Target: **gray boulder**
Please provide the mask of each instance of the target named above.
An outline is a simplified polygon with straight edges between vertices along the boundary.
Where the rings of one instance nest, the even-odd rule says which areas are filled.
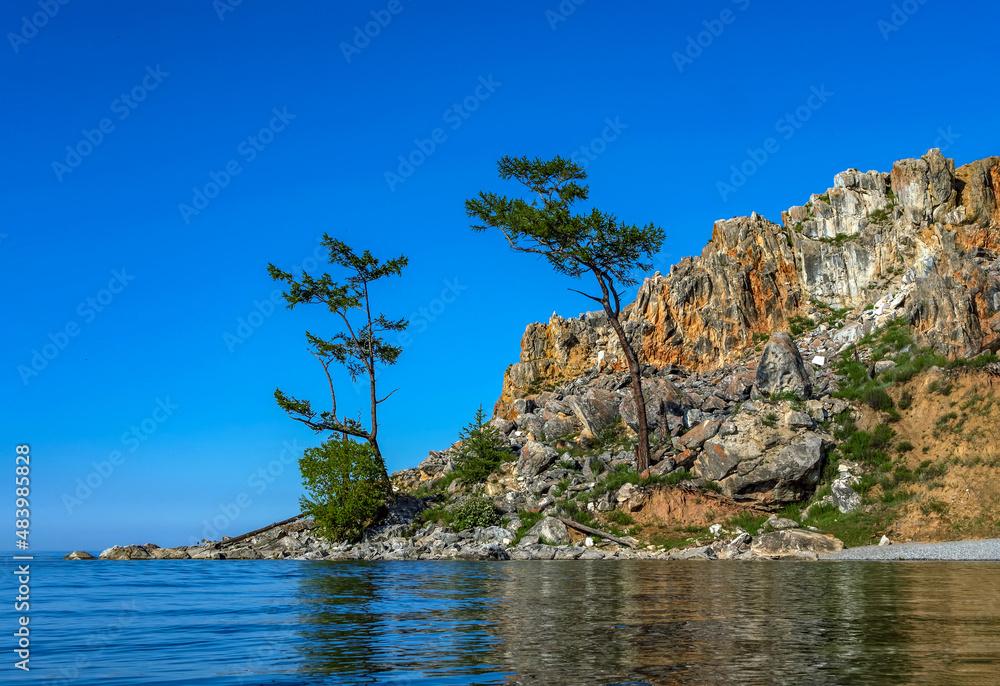
[[[707,479],[719,482],[724,494],[738,500],[763,502],[773,504],[797,502],[812,494],[820,479],[822,466],[829,443],[820,434],[808,432],[794,438],[789,444],[763,451],[758,443],[728,439],[714,439],[707,441],[697,463],[699,474]]]
[[[510,420],[502,418],[494,418],[489,423],[490,426],[498,430],[501,434],[506,435],[511,433],[516,428],[516,424]]]
[[[558,457],[558,452],[553,448],[534,441],[528,441],[522,448],[515,468],[517,475],[528,478],[538,475],[555,462]]]
[[[862,504],[861,496],[848,484],[840,480],[835,480],[831,486],[833,501],[841,513],[847,514],[858,510]]]
[[[559,520],[552,517],[545,517],[526,532],[526,536],[536,536],[544,540],[548,543],[558,545],[566,545],[570,543],[570,539],[566,525]]]
[[[517,429],[527,435],[530,440],[544,440],[545,436],[544,427],[545,423],[539,416],[532,414],[525,414],[517,417]]]
[[[798,529],[786,529],[786,530],[770,532],[753,538],[750,550],[755,554],[765,556],[781,556],[805,554],[819,554],[837,552],[846,546],[838,539],[829,535]]]
[[[557,417],[545,422],[543,429],[544,436],[546,441],[554,441],[559,438],[570,437],[574,436],[578,432],[579,426],[573,417]]]
[[[570,396],[566,398],[566,402],[572,409],[582,428],[584,434],[590,437],[596,437],[606,430],[612,428],[618,421],[620,417],[618,396],[609,391],[591,387],[583,396]]]
[[[147,560],[154,558],[145,547],[136,545],[118,546],[117,545],[105,550],[100,554],[99,559],[104,560]]]
[[[67,555],[62,559],[69,560],[92,560],[97,559],[89,553],[85,551],[74,551]]]
[[[762,356],[757,368],[754,393],[759,396],[790,392],[802,399],[808,399],[812,394],[811,382],[798,349],[788,332],[777,332],[772,334],[763,351]]]

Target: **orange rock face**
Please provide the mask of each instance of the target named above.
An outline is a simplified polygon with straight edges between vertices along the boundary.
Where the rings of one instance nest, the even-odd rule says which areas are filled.
[[[852,308],[851,321],[871,327],[870,306],[891,295],[906,294],[894,300],[925,342],[950,355],[971,355],[1000,348],[1000,156],[992,157],[955,169],[953,162],[934,149],[920,159],[897,161],[891,173],[849,171],[838,174],[827,192],[785,212],[780,225],[756,215],[715,222],[712,238],[699,257],[681,259],[665,277],[659,273],[644,280],[634,301],[622,313],[623,326],[641,361],[659,367],[674,363],[698,372],[733,362],[760,344],[771,332],[789,329],[790,319],[810,313],[817,322],[832,308]],[[496,414],[510,416],[511,401],[556,388],[560,383],[606,367],[624,369],[622,349],[603,312],[571,319],[555,316],[546,324],[528,325],[521,343],[521,360],[507,369]]]

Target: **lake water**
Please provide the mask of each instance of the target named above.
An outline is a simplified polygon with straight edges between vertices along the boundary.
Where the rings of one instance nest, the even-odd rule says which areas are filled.
[[[131,684],[408,684],[782,684],[945,683],[952,685],[998,683],[1000,674],[1000,565],[992,563],[762,562],[383,562],[379,563],[263,561],[72,562],[36,559],[31,566],[31,674],[14,669],[12,653],[5,650],[2,683],[126,685]],[[0,613],[3,636],[16,631],[13,604],[4,599]],[[15,590],[9,571],[1,590],[13,600]]]

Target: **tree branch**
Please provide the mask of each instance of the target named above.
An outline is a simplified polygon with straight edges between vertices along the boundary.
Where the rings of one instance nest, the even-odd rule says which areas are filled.
[[[578,290],[574,289],[568,289],[569,291],[577,293],[597,302],[603,304],[603,302],[601,299]]]
[[[380,404],[386,400],[397,391],[400,390],[397,388],[392,391],[384,397],[381,399],[376,401],[376,404]]]
[[[331,402],[332,404],[331,415],[336,416],[337,405],[332,378],[329,372],[329,363],[324,361],[315,351],[310,350],[309,352],[318,360],[323,368],[328,380],[331,396]]]

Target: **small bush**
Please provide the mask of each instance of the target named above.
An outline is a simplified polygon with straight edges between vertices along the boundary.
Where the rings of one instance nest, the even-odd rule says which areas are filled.
[[[691,472],[681,469],[672,472],[659,480],[659,482],[669,485],[675,485],[683,481],[689,481],[697,477]]]
[[[914,445],[910,442],[905,440],[897,443],[895,448],[898,453],[903,453],[911,451],[914,449]]]
[[[802,333],[815,327],[815,322],[811,319],[807,317],[799,315],[794,315],[788,319],[788,321],[790,334],[794,337],[799,335]]]
[[[375,522],[383,511],[388,495],[384,475],[383,463],[370,444],[337,438],[326,441],[318,447],[305,450],[298,463],[307,495],[300,498],[300,505],[316,522],[320,535],[334,541],[357,540],[368,525]]]
[[[761,422],[765,426],[773,429],[776,425],[777,418],[777,414],[773,412],[769,412]]]
[[[942,501],[934,499],[921,504],[920,508],[922,513],[927,516],[933,514],[937,514],[941,515],[947,512],[949,508],[948,504]]]
[[[897,404],[897,407],[902,410],[908,410],[912,405],[913,401],[913,397],[909,390],[904,390],[901,395],[899,400]]]
[[[501,522],[501,514],[490,500],[473,496],[454,509],[453,525],[458,531],[481,527],[498,526]]]
[[[886,391],[882,388],[871,388],[862,392],[861,397],[862,401],[874,409],[880,411],[888,412],[894,408],[894,404],[892,399]]]

